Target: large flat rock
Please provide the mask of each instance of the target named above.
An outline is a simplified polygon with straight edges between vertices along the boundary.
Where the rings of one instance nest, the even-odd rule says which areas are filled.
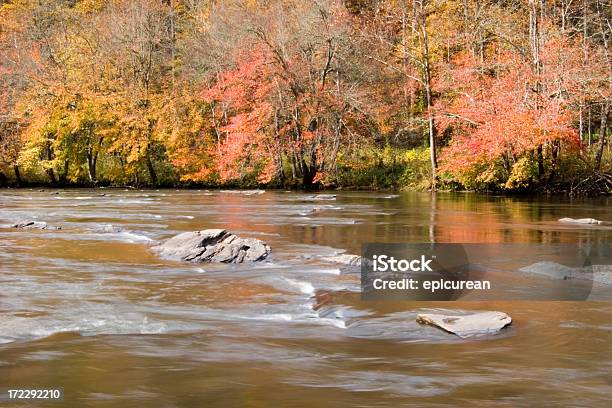
[[[29,229],[50,230],[61,230],[61,227],[52,226],[47,224],[46,222],[38,221],[32,221],[28,220],[26,221],[21,221],[15,224],[11,225],[11,228],[24,229]]]
[[[190,262],[239,263],[260,261],[266,258],[271,252],[271,248],[263,241],[251,238],[241,238],[223,229],[209,229],[200,231],[182,233],[152,248],[153,252],[166,259],[179,260]]]
[[[457,314],[437,314],[431,313],[418,314],[416,319],[418,323],[430,325],[434,326],[463,338],[493,334],[498,332],[512,323],[511,317],[505,313],[496,311],[487,311],[483,312],[477,312],[463,315]]]

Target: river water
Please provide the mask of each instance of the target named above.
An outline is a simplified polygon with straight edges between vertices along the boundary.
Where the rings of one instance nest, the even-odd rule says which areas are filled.
[[[312,200],[308,194],[282,191],[259,194],[214,191],[36,190],[0,190],[0,224],[11,224],[24,219],[44,221],[62,230],[21,230],[0,228],[0,388],[64,387],[64,403],[31,402],[29,406],[96,407],[172,407],[365,406],[474,407],[573,406],[610,407],[612,391],[612,302],[540,302],[518,301],[460,302],[361,302],[358,273],[317,259],[324,254],[357,253],[364,242],[547,243],[612,242],[611,226],[576,226],[557,223],[560,217],[591,217],[612,222],[612,199],[531,199],[461,194],[390,194],[363,192],[339,192],[336,200]],[[252,265],[199,265],[160,260],[149,251],[150,244],[183,231],[222,227],[239,235],[263,239],[274,249],[269,262]],[[512,315],[514,325],[497,335],[468,341],[414,321],[417,313],[436,309],[500,310]]]

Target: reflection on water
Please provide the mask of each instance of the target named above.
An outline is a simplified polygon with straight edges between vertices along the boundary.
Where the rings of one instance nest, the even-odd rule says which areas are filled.
[[[122,407],[279,406],[532,406],[608,406],[612,383],[612,305],[602,302],[361,302],[358,272],[321,261],[320,257],[341,252],[358,253],[363,242],[554,243],[580,244],[611,243],[612,229],[609,225],[580,226],[557,223],[559,217],[612,219],[610,199],[572,200],[534,200],[461,194],[425,194],[339,193],[335,201],[312,200],[309,195],[287,192],[246,195],[210,191],[105,191],[59,191],[1,190],[0,195],[0,226],[26,219],[63,227],[56,231],[0,229],[0,387],[61,386],[66,390],[64,406]],[[148,251],[150,243],[183,231],[222,227],[240,235],[264,239],[274,248],[271,261],[255,265],[193,265],[160,260]],[[431,327],[416,324],[416,313],[439,308],[507,311],[515,324],[501,335],[467,342]]]

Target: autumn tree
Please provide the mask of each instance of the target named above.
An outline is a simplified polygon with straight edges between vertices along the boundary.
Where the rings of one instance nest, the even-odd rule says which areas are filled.
[[[203,94],[218,105],[211,111],[213,122],[220,124],[216,129],[221,145],[227,148],[221,156],[220,163],[230,162],[234,172],[241,167],[235,161],[244,162],[244,157],[257,158],[259,154],[264,154],[261,182],[275,179],[282,183],[285,178],[299,178],[303,186],[307,188],[334,169],[336,156],[342,143],[350,139],[353,117],[360,115],[360,102],[354,89],[355,75],[348,27],[343,19],[345,10],[337,1],[310,2],[280,2],[254,8],[246,2],[235,2],[218,11],[220,24],[211,28],[211,41],[234,55],[234,66],[222,69],[213,80],[217,83]],[[233,49],[221,40],[228,37],[240,47]],[[252,148],[262,149],[257,155],[250,154]],[[221,169],[222,178],[231,174]],[[240,46],[244,46],[252,50],[245,52]]]
[[[394,110],[406,112],[401,117],[401,125],[396,125],[398,134],[420,132],[429,147],[431,174],[431,189],[436,189],[438,160],[438,142],[436,121],[435,102],[439,92],[436,87],[439,64],[446,60],[452,48],[453,52],[457,40],[453,33],[453,25],[457,22],[451,18],[456,7],[451,2],[427,0],[403,1],[390,0],[377,3],[377,7],[364,17],[360,35],[368,45],[364,48],[365,56],[378,65],[386,77],[395,77],[401,85],[402,93],[401,98],[395,98],[401,103]],[[387,105],[395,103],[388,100]]]
[[[167,101],[164,93],[172,84],[174,39],[173,24],[174,9],[170,2],[155,0],[140,0],[138,1],[120,1],[110,4],[99,16],[98,34],[102,44],[102,56],[107,61],[112,61],[114,66],[110,74],[118,89],[113,90],[118,97],[116,109],[120,112],[118,124],[120,131],[111,144],[110,151],[119,154],[129,167],[126,171],[137,172],[140,165],[144,165],[148,174],[150,184],[157,185],[159,180],[155,160],[165,156],[164,144],[159,140],[159,111]]]
[[[580,42],[565,35],[563,27],[556,26],[543,2],[531,1],[516,10],[509,20],[514,26],[514,36],[490,29],[491,38],[484,50],[477,54],[466,50],[458,54],[447,68],[446,101],[440,101],[439,112],[447,118],[440,124],[442,131],[451,133],[453,137],[450,147],[445,151],[443,169],[459,177],[464,184],[472,182],[495,183],[501,181],[505,189],[522,188],[539,183],[547,184],[555,180],[560,152],[563,147],[570,152],[580,152],[579,134],[575,125],[578,119],[574,108],[583,101],[598,97],[594,95],[602,91],[602,78],[606,77],[607,68],[597,59],[583,59]],[[498,16],[493,7],[487,11]],[[528,26],[521,25],[521,21],[528,21]]]
[[[378,174],[391,168],[386,185],[426,185],[432,189],[453,186],[505,189],[561,189],[610,179],[609,135],[612,100],[611,9],[604,0],[409,0],[223,0],[75,0],[13,0],[0,3],[0,171],[8,178],[61,184],[168,185],[180,182],[222,185],[331,186],[342,181],[347,172]]]

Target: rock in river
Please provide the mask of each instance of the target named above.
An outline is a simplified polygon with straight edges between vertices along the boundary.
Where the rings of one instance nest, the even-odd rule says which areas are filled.
[[[254,195],[260,195],[265,193],[265,190],[222,190],[219,192],[227,194],[237,194],[249,196]]]
[[[62,228],[48,225],[46,222],[36,221],[21,221],[21,222],[11,225],[12,228],[27,229],[53,230],[59,230]]]
[[[94,232],[99,233],[119,233],[123,231],[122,227],[121,227],[108,224],[106,225],[100,225],[94,228],[93,229]]]
[[[523,273],[543,276],[554,279],[569,280],[571,279],[586,280],[605,285],[612,285],[612,265],[595,265],[580,267],[572,267],[549,261],[541,261],[519,269],[519,271]]]
[[[564,280],[571,279],[572,275],[576,273],[575,269],[564,265],[549,261],[541,261],[536,263],[519,269],[520,272],[528,274],[539,275],[554,279],[560,279]]]
[[[493,334],[498,332],[512,323],[511,317],[505,313],[496,311],[487,311],[483,312],[477,312],[463,315],[457,314],[450,315],[442,314],[418,314],[416,319],[418,323],[436,326],[448,332],[463,338]]]
[[[260,261],[266,258],[271,252],[271,248],[263,241],[252,238],[241,238],[223,229],[210,229],[199,231],[182,233],[151,249],[163,258],[195,262],[239,263]]]
[[[332,194],[319,194],[308,197],[308,199],[312,200],[316,200],[331,201],[336,200],[337,196],[338,195]]]
[[[326,256],[321,257],[320,259],[327,262],[344,265],[349,266],[361,266],[361,257],[357,255],[345,254],[340,255]]]
[[[567,218],[563,218],[559,219],[559,222],[565,223],[578,224],[586,224],[590,225],[597,224],[602,224],[602,221],[591,218],[583,218],[579,219]]]

